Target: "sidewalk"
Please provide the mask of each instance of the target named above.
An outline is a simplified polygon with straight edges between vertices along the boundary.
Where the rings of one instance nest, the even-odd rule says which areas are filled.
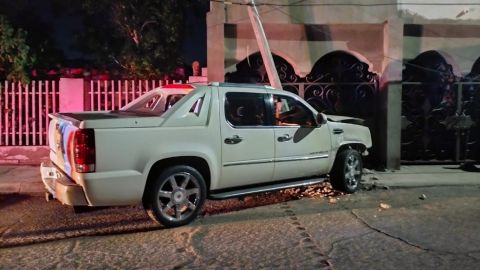
[[[480,166],[473,166],[467,169],[463,169],[458,165],[403,165],[399,171],[388,171],[384,172],[372,171],[367,171],[362,178],[368,183],[377,183],[378,185],[392,187],[418,187],[441,186],[449,186],[476,185],[480,185]]]
[[[397,187],[416,187],[466,185],[480,185],[480,166],[476,165],[478,169],[471,171],[462,170],[458,165],[403,165],[400,170],[383,172],[366,170],[363,178],[365,182],[370,184],[374,183],[380,186]],[[0,165],[0,194],[11,193],[43,193],[45,190],[41,181],[39,166]]]
[[[0,165],[0,194],[11,193],[44,193],[45,190],[42,182],[41,181],[40,170],[39,166],[13,165]]]

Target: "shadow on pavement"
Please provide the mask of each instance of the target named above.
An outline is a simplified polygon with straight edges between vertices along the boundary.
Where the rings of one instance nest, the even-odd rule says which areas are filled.
[[[476,167],[475,164],[471,163],[464,163],[457,167],[444,167],[444,169],[453,170],[461,170],[467,172],[480,172],[480,168]]]
[[[28,200],[31,196],[27,194],[12,194],[14,195],[8,194],[0,194],[0,209],[13,205],[17,204],[23,201]]]
[[[46,202],[43,197],[21,196],[17,194],[2,195],[0,202],[0,247],[10,247],[83,236],[93,236],[140,232],[163,229],[161,225],[154,222],[148,217],[142,206],[108,207],[94,208],[85,212],[75,213],[72,207],[62,205],[57,201]],[[250,196],[239,199],[232,199],[216,201],[207,201],[200,216],[206,216],[237,211],[250,208],[280,203],[305,197],[313,197],[336,196],[341,194],[319,184],[318,188],[299,188]]]

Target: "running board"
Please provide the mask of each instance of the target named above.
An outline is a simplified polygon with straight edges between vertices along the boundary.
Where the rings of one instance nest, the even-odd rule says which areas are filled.
[[[214,199],[225,199],[235,197],[239,197],[259,193],[274,191],[291,188],[304,186],[318,184],[324,182],[328,178],[315,178],[311,179],[275,184],[256,187],[235,190],[226,192],[209,194],[209,198]]]

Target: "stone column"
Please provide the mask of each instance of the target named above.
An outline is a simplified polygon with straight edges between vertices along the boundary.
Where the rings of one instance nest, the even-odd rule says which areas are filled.
[[[225,70],[224,65],[225,54],[224,37],[225,11],[225,7],[223,3],[215,2],[210,2],[210,10],[207,15],[207,56],[208,78],[209,83],[213,81],[219,82],[223,82]]]
[[[379,137],[374,143],[378,143],[377,151],[381,161],[387,169],[400,169],[401,139],[401,120],[402,88],[403,50],[403,20],[396,18],[391,18],[386,21],[384,25],[384,47],[383,51],[384,59],[382,65],[383,72],[380,81],[380,103],[382,112],[379,120],[378,131]]]
[[[85,80],[82,78],[60,78],[59,87],[59,112],[79,112],[83,111],[88,110],[88,102],[86,102],[86,97]]]

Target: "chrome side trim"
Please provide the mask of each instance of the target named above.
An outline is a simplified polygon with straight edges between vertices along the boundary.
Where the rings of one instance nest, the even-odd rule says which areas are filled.
[[[306,156],[287,157],[278,158],[273,161],[277,162],[281,162],[298,161],[303,161],[307,160],[322,159],[327,158],[330,156],[327,154],[322,154],[324,155]]]
[[[278,190],[296,187],[311,185],[320,183],[326,181],[326,178],[313,178],[315,179],[310,179],[291,182],[277,184],[265,185],[267,186],[249,188],[231,191],[227,192],[217,193],[210,194],[209,198],[216,199],[223,199],[247,195],[251,194],[260,193]]]
[[[271,159],[263,159],[261,160],[254,160],[242,161],[228,162],[223,164],[224,167],[234,166],[241,165],[249,165],[258,164],[271,163],[275,160]]]
[[[300,161],[311,160],[328,158],[329,156],[328,154],[324,154],[322,155],[308,156],[282,157],[284,158],[270,159],[254,160],[242,161],[228,162],[223,164],[223,167],[235,166],[240,165],[247,165],[262,164],[274,162],[283,162],[296,161]]]

